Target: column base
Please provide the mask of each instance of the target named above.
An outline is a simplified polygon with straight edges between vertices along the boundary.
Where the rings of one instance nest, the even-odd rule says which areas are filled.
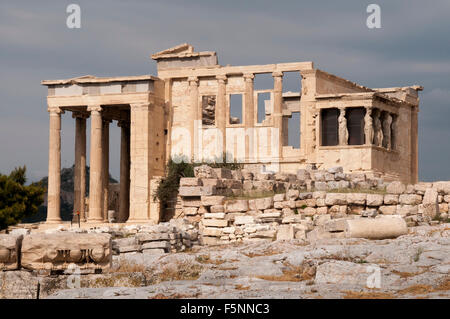
[[[156,224],[153,220],[147,219],[131,219],[133,220],[128,220],[124,223],[131,224],[143,224],[141,223],[150,224],[148,223],[152,224]]]
[[[63,222],[62,219],[48,219],[50,220],[46,220],[45,223],[46,224],[59,224]]]
[[[97,219],[90,219],[86,220],[86,223],[90,224],[97,223],[104,223],[104,220],[101,218]]]

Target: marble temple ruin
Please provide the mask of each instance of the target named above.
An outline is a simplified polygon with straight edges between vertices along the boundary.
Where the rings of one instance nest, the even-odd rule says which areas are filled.
[[[170,157],[181,156],[189,160],[201,162],[211,159],[222,159],[224,153],[228,160],[241,162],[245,166],[267,171],[294,173],[299,169],[311,166],[324,169],[340,166],[347,172],[360,173],[411,184],[418,183],[418,114],[420,86],[415,86],[371,89],[315,68],[313,62],[301,62],[239,66],[219,66],[216,52],[195,52],[191,45],[183,44],[151,55],[157,63],[157,76],[100,77],[86,76],[63,80],[46,80],[41,83],[48,87],[49,138],[48,208],[47,223],[60,223],[61,115],[70,111],[76,123],[75,142],[74,211],[79,211],[82,221],[101,223],[108,220],[109,127],[114,120],[121,129],[120,151],[120,186],[118,222],[139,223],[160,221],[159,204],[153,200],[152,192],[165,172],[165,164]],[[295,134],[299,140],[299,148],[288,144],[288,136],[293,133],[288,123],[294,114],[298,115],[300,128]],[[273,88],[255,91],[254,83],[255,77],[266,73],[273,77]],[[285,73],[300,74],[296,92],[285,92],[283,86]],[[90,117],[90,161],[86,163],[86,122]],[[85,205],[86,164],[90,169],[88,212]],[[237,104],[241,117],[231,111],[231,104]]]

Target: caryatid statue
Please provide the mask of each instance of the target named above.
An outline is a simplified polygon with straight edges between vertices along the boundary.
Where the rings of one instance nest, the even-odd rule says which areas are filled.
[[[398,121],[398,115],[394,115],[396,116],[392,116],[391,134],[391,149],[395,150],[396,148],[396,140],[398,128],[397,129]]]
[[[341,108],[340,110],[340,114],[338,119],[339,127],[339,145],[348,145],[348,137],[347,121],[345,117],[345,108]]]
[[[383,146],[387,148],[389,151],[391,148],[391,132],[392,116],[389,114],[391,113],[386,113],[386,115],[383,121],[383,136],[384,134]]]
[[[374,113],[374,144],[377,146],[382,147],[383,135],[382,126],[380,118],[381,113],[379,110],[375,110]]]
[[[373,120],[371,115],[372,113],[372,109],[370,108],[366,108],[366,113],[364,118],[365,124],[364,128],[365,138],[365,144],[370,145],[374,144],[373,143],[374,135],[373,124]]]

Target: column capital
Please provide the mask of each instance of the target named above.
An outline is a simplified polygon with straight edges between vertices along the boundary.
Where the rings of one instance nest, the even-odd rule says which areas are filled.
[[[226,83],[227,79],[227,76],[225,75],[217,75],[216,78],[218,81],[218,82],[223,84]]]
[[[65,112],[62,108],[58,107],[48,107],[47,110],[50,114],[64,114]]]
[[[192,76],[190,77],[188,77],[188,81],[190,86],[198,86],[199,79],[197,78],[199,77]]]
[[[130,108],[133,109],[147,109],[153,105],[153,103],[149,102],[145,103],[138,103],[130,104]]]
[[[102,107],[99,105],[89,105],[87,108],[88,111],[91,112],[100,112],[102,111]]]
[[[112,123],[113,120],[109,118],[103,118],[105,117],[102,118],[103,124],[109,123],[107,124]]]
[[[120,120],[117,122],[117,126],[123,128],[128,128],[130,126],[130,122],[127,120]]]
[[[82,112],[72,111],[72,118],[80,118],[85,119],[89,118],[89,114],[88,113]]]
[[[243,74],[244,80],[247,82],[253,82],[254,76],[255,78],[254,74],[250,73],[245,73],[247,74]]]
[[[273,73],[272,71],[272,76],[275,77],[281,77],[283,76],[283,72],[278,71],[274,71]]]

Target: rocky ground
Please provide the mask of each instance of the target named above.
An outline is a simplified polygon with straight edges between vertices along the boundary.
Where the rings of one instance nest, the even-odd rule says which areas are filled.
[[[409,234],[390,240],[338,239],[321,240],[310,243],[302,240],[282,241],[263,241],[216,247],[204,247],[195,249],[189,252],[166,254],[126,254],[114,259],[114,273],[119,274],[126,271],[132,280],[120,281],[110,280],[109,284],[119,287],[85,288],[59,290],[48,298],[450,298],[450,224],[444,224],[439,226],[424,226],[411,228]],[[124,283],[129,287],[120,287]]]
[[[39,290],[39,298],[450,298],[450,223],[437,226],[410,227],[408,235],[388,240],[344,239],[324,239],[311,242],[299,239],[288,241],[258,241],[211,247],[194,247],[190,251],[177,253],[128,253],[113,257],[113,269],[104,274],[39,276],[34,273],[25,271],[10,271],[0,272],[0,298],[36,298]]]

